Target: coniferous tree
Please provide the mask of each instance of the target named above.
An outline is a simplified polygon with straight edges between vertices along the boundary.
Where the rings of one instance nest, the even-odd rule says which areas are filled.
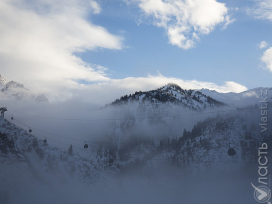
[[[34,147],[35,149],[38,145],[38,141],[37,138],[34,138],[32,142],[33,149]]]
[[[68,155],[73,155],[73,148],[71,144],[68,150]]]

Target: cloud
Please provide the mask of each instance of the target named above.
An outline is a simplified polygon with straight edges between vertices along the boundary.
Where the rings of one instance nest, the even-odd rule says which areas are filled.
[[[100,65],[89,64],[81,60],[76,54],[87,50],[108,49],[119,50],[123,48],[123,38],[109,33],[105,28],[94,24],[89,20],[92,14],[99,14],[101,10],[100,6],[93,1],[84,0],[80,1],[72,0],[67,1],[55,0],[1,0],[0,5],[0,55],[1,73],[8,81],[13,80],[23,84],[32,91],[44,93],[52,103],[68,100],[80,100],[101,105],[111,102],[119,96],[141,90],[148,90],[155,89],[170,82],[174,82],[187,89],[209,88],[222,92],[234,91],[239,92],[247,88],[233,82],[227,82],[221,86],[209,82],[187,81],[176,78],[167,77],[160,75],[134,78],[130,77],[123,79],[112,79],[107,76],[107,68]],[[165,25],[169,27],[168,32],[172,42],[188,48],[192,47],[199,38],[198,34],[209,33],[220,21],[225,21],[225,17],[222,13],[228,13],[225,5],[209,0],[204,0],[212,5],[208,7],[212,13],[210,17],[204,15],[206,11],[202,11],[206,6],[199,2],[193,3],[178,1],[168,3],[153,1],[141,1],[143,8],[149,13],[158,13],[158,23],[163,23],[162,17],[166,17]],[[190,39],[184,35],[188,27],[179,27],[187,22],[189,26],[195,25]],[[175,13],[181,22],[177,24],[176,20],[171,28],[169,18],[171,11]],[[179,14],[183,10],[188,13]],[[184,3],[185,8],[178,3]]]
[[[254,91],[250,92],[243,93],[243,97],[252,97],[259,98],[259,95]]]
[[[82,84],[82,86],[72,91],[74,100],[80,100],[89,101],[93,103],[101,106],[111,102],[120,97],[127,94],[131,94],[137,91],[147,91],[151,90],[156,89],[169,83],[174,83],[178,84],[181,88],[186,89],[199,89],[206,88],[211,90],[215,90],[219,92],[225,93],[230,92],[237,92],[235,93],[246,91],[247,89],[246,87],[237,83],[230,81],[225,82],[222,86],[214,83],[194,80],[184,80],[177,78],[171,77],[167,77],[159,74],[157,75],[149,75],[145,77],[129,77],[122,79],[112,79],[106,82],[86,85],[87,84]]]
[[[267,43],[266,41],[262,41],[259,45],[260,50],[261,49],[266,48],[268,44]]]
[[[227,28],[228,26],[229,25],[235,22],[237,20],[233,18],[232,19],[230,15],[227,15],[225,19],[225,23],[223,27],[222,28],[223,30]]]
[[[248,14],[254,16],[256,18],[260,19],[264,19],[272,21],[272,0],[255,0],[255,4],[253,8],[250,8],[247,10]]]
[[[101,12],[101,8],[99,4],[98,3],[94,1],[90,1],[90,6],[94,9],[93,13],[95,14],[99,14]]]
[[[156,75],[158,76],[148,75],[148,77],[142,78],[126,78],[122,80],[114,80],[111,82],[117,84],[122,85],[120,84],[127,85],[123,87],[135,88],[143,90],[150,90],[151,86],[153,88],[157,88],[164,85],[168,83],[174,83],[178,84],[181,88],[186,89],[198,89],[205,88],[218,91],[219,92],[225,93],[230,92],[241,92],[247,90],[247,88],[246,87],[234,82],[229,81],[225,82],[225,84],[220,86],[214,83],[194,80],[183,80],[178,78],[170,77],[166,77],[160,74]]]
[[[137,4],[146,17],[150,19],[155,26],[164,28],[166,31],[169,39],[169,43],[177,46],[183,49],[188,49],[194,47],[199,35],[208,34],[213,31],[218,24],[225,23],[224,27],[234,22],[234,19],[231,19],[230,15],[228,15],[228,8],[222,3],[220,3],[215,0],[147,0],[126,0],[126,2],[133,3]]]
[[[81,60],[76,54],[87,50],[108,49],[119,50],[123,48],[123,38],[109,33],[106,29],[90,22],[91,14],[98,14],[101,10],[100,6],[94,1],[82,0],[83,1],[71,0],[67,1],[57,0],[0,0],[0,54],[1,74],[10,80],[18,81],[33,90],[40,91],[45,93],[54,89],[58,89],[57,94],[62,91],[63,87],[72,87],[77,86],[76,80],[97,81],[105,81],[109,80],[104,70],[93,66]],[[68,95],[70,93],[61,93]]]
[[[264,62],[266,64],[266,68],[272,72],[272,47],[271,47],[265,51],[261,59],[263,63]]]
[[[245,86],[231,81],[227,81],[222,85],[218,85],[214,83],[194,80],[184,80],[179,78],[162,76],[159,72],[158,75],[149,75],[145,77],[129,77],[122,79],[109,79],[105,81],[98,83],[86,83],[86,81],[77,81],[78,84],[73,86],[64,86],[57,89],[53,89],[46,93],[46,97],[48,97],[50,102],[55,103],[61,103],[65,101],[70,101],[88,103],[89,107],[91,105],[98,107],[105,105],[124,95],[133,93],[137,91],[148,91],[156,89],[169,83],[174,83],[178,84],[181,88],[186,89],[200,89],[204,88],[224,93],[233,92],[239,93],[248,90]],[[104,69],[103,67],[99,67],[96,69]]]

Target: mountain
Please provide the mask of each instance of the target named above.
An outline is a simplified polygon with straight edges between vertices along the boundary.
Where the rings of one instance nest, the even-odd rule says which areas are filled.
[[[116,106],[127,105],[131,103],[137,103],[146,104],[150,103],[159,105],[160,104],[172,104],[181,106],[186,109],[195,110],[199,111],[207,108],[218,107],[226,105],[226,104],[211,97],[206,95],[201,92],[197,90],[190,90],[182,89],[179,85],[172,83],[168,84],[155,90],[143,92],[140,91],[133,94],[122,96],[121,98],[114,101],[110,105]]]
[[[110,122],[109,132],[116,137],[126,137],[127,132],[134,134],[139,133],[142,129],[142,134],[150,131],[152,132],[157,131],[159,136],[168,135],[169,138],[174,138],[181,133],[185,129],[190,130],[193,128],[193,124],[208,117],[214,117],[222,112],[236,113],[238,108],[252,108],[259,104],[262,90],[266,89],[270,97],[268,101],[271,102],[271,95],[270,95],[272,88],[258,88],[239,93],[220,93],[213,90],[204,89],[198,90],[187,90],[182,88],[176,84],[171,83],[154,90],[143,92],[139,91],[132,94],[123,96],[111,103],[100,109],[103,113],[100,114],[110,114],[110,118],[119,118],[119,120]]]
[[[112,118],[117,117],[118,120],[111,121],[109,126],[107,127],[108,133],[107,137],[112,141],[123,143],[133,143],[133,145],[123,145],[120,149],[116,148],[119,158],[128,159],[135,158],[140,160],[141,165],[145,166],[147,161],[152,158],[149,154],[162,161],[170,161],[183,166],[207,166],[223,161],[241,162],[250,160],[250,158],[254,158],[254,152],[251,152],[249,144],[257,140],[272,139],[271,131],[265,135],[260,136],[260,127],[257,125],[261,117],[259,109],[255,105],[259,106],[261,91],[266,89],[270,98],[268,96],[268,107],[271,108],[271,92],[272,88],[258,88],[239,93],[221,93],[211,90],[206,89],[196,90],[187,90],[183,89],[176,84],[170,83],[158,89],[144,92],[139,91],[132,94],[123,96],[101,109],[103,111],[112,108]],[[237,154],[234,157],[226,158],[226,154],[230,146],[229,142],[235,149]]]
[[[2,97],[9,98],[18,99],[16,100],[30,99],[36,101],[37,103],[44,102],[48,103],[49,101],[46,97],[46,96],[42,94],[38,95],[34,94],[29,90],[24,87],[24,85],[14,81],[11,81],[7,82],[5,78],[3,78],[0,74],[0,94]]]
[[[190,90],[182,89],[179,85],[172,83],[168,84],[155,90],[148,91],[144,92],[139,91],[132,94],[123,96],[106,106],[112,105],[116,106],[125,105],[136,102],[141,103],[165,104],[169,103],[179,105],[186,108],[193,110],[198,110],[198,111],[214,107],[226,106],[240,107],[253,106],[256,104],[258,104],[261,99],[261,91],[266,90],[268,91],[268,101],[272,102],[272,88],[265,88],[261,87],[248,90],[243,92],[237,93],[232,92],[226,93],[221,93],[214,90],[204,89],[194,90]]]
[[[220,93],[214,90],[204,89],[197,90],[200,92],[212,98],[225,104],[226,104],[237,107],[243,107],[251,105],[259,104],[259,102],[261,99],[261,92],[265,90],[267,90],[268,94],[268,101],[272,102],[272,95],[271,97],[272,92],[272,88],[264,88],[261,87],[252,89],[239,93],[231,93],[233,92],[227,93]]]

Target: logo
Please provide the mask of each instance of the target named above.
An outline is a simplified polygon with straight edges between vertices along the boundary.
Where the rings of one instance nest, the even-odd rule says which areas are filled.
[[[271,196],[271,192],[269,188],[265,186],[260,186],[258,187],[254,186],[251,182],[252,187],[255,189],[254,193],[254,197],[257,202],[262,203],[266,203],[266,202],[270,204],[271,204],[270,200]]]

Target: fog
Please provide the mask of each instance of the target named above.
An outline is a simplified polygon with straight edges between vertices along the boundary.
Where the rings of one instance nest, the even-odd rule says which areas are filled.
[[[184,203],[188,204],[203,203],[224,203],[228,204],[255,203],[253,196],[253,189],[250,182],[257,182],[258,176],[257,171],[259,166],[254,161],[246,164],[232,160],[226,163],[214,162],[210,168],[194,171],[190,168],[177,166],[167,163],[158,163],[155,169],[130,168],[126,171],[120,171],[115,173],[101,172],[99,179],[93,181],[88,178],[79,179],[58,169],[48,171],[41,167],[34,170],[19,159],[13,159],[17,163],[8,162],[2,158],[6,165],[0,167],[0,203],[7,204],[23,203],[28,204],[56,204],[61,203],[72,204],[76,203],[111,204],[163,204],[167,203],[176,204]],[[159,109],[147,106],[147,110],[142,110],[143,114],[136,115],[134,119],[130,117],[140,108],[133,105],[108,107],[101,109],[97,106],[89,103],[71,100],[57,104],[43,103],[38,104],[30,101],[20,101],[1,99],[1,106],[6,106],[8,110],[5,114],[5,118],[26,130],[33,128],[33,135],[40,139],[47,138],[49,146],[59,148],[66,152],[70,144],[73,144],[75,153],[82,153],[84,141],[91,145],[93,141],[107,141],[109,135],[119,136],[118,142],[125,142],[132,136],[151,137],[160,139],[165,136],[174,138],[181,137],[184,129],[191,130],[196,123],[208,118],[215,118],[220,116],[239,117],[247,118],[249,125],[252,121],[259,122],[259,110],[245,111],[238,111],[231,107],[207,110],[205,114],[196,114],[191,111],[175,106],[162,105]],[[125,127],[125,131],[120,133],[121,127]],[[129,121],[133,121],[133,125],[129,126]],[[10,116],[15,119],[11,121]]]
[[[103,140],[103,137],[113,134],[122,134],[120,133],[114,133],[114,126],[125,126],[127,121],[133,120],[133,126],[129,127],[129,132],[124,132],[123,135],[135,135],[150,136],[159,138],[163,136],[174,137],[180,137],[184,129],[191,130],[196,123],[210,117],[227,114],[235,114],[235,108],[231,107],[224,107],[211,109],[199,114],[181,107],[173,105],[162,105],[155,109],[152,105],[147,103],[144,107],[140,107],[134,104],[126,105],[121,107],[117,106],[103,107],[87,102],[75,100],[68,100],[64,102],[55,104],[49,103],[36,103],[30,100],[24,100],[20,101],[8,99],[1,99],[1,107],[7,107],[8,111],[5,115],[7,119],[16,125],[26,130],[30,128],[34,131],[32,134],[41,139],[47,138],[51,145],[66,149],[68,145],[72,144],[81,149],[83,142],[78,140],[88,141],[99,140]],[[11,121],[11,116],[15,119]]]
[[[184,203],[188,204],[203,203],[231,203],[235,204],[248,203],[255,203],[252,196],[253,190],[250,184],[256,174],[254,170],[255,165],[248,169],[246,174],[240,171],[236,164],[229,164],[195,176],[185,176],[176,169],[175,170],[165,167],[161,173],[148,177],[138,174],[132,174],[116,178],[109,177],[101,179],[99,182],[91,184],[79,182],[72,179],[61,181],[53,175],[46,175],[46,182],[41,182],[29,174],[29,172],[23,172],[17,169],[2,169],[1,176],[9,174],[4,181],[1,178],[0,199],[1,203],[5,203],[9,204],[18,203],[36,204],[61,203],[71,204],[75,203],[114,204],[136,204],[140,203],[147,204],[163,204],[167,203],[176,204]]]

